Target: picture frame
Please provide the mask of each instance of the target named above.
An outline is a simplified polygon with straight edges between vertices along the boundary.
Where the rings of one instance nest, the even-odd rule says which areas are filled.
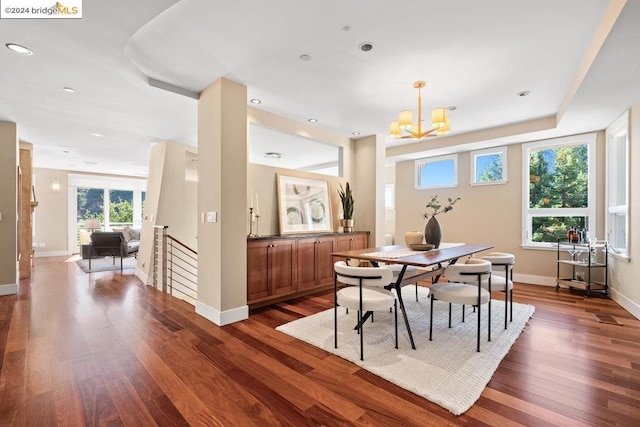
[[[277,174],[277,185],[278,207],[280,234],[333,232],[332,215],[328,186],[328,182],[323,180],[310,179]]]

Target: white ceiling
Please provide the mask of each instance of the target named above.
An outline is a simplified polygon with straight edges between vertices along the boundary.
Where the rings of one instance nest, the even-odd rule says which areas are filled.
[[[417,108],[417,92],[411,85],[417,80],[428,81],[423,93],[424,111],[441,106],[457,106],[450,114],[453,132],[447,137],[404,146],[390,138],[387,153],[399,159],[470,148],[470,140],[493,144],[603,129],[640,98],[640,2],[619,0],[452,0],[448,1],[412,0],[383,1],[327,0],[320,2],[247,0],[230,2],[199,0],[114,0],[107,2],[83,1],[83,20],[5,20],[0,21],[0,41],[28,46],[35,54],[24,57],[0,48],[0,120],[16,122],[20,139],[34,144],[34,166],[129,175],[146,175],[150,148],[153,143],[170,140],[196,146],[196,99],[191,98],[221,76],[247,85],[249,98],[261,98],[259,108],[300,121],[317,118],[315,126],[347,136],[359,131],[361,136],[385,134],[400,110]],[[323,159],[308,150],[288,153],[288,158],[313,157],[313,164]],[[374,45],[368,53],[358,48],[365,41]],[[532,92],[527,98],[515,95],[524,90]],[[65,93],[62,87],[73,87],[76,93]],[[526,123],[528,135],[522,134],[524,126],[509,126]],[[298,59],[303,54],[311,56],[309,62]],[[260,151],[277,151],[265,146]]]

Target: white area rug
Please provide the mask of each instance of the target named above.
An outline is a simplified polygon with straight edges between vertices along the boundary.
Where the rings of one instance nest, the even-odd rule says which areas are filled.
[[[344,358],[379,376],[443,407],[456,415],[462,414],[474,404],[504,357],[520,334],[535,310],[534,306],[514,303],[513,312],[513,321],[505,331],[504,326],[504,301],[492,300],[492,342],[487,342],[487,312],[486,305],[482,308],[481,353],[476,352],[477,316],[470,306],[466,308],[465,324],[461,322],[461,306],[453,305],[452,329],[448,329],[448,303],[434,301],[434,316],[433,341],[429,341],[429,298],[426,288],[419,287],[419,302],[415,297],[415,287],[407,286],[403,288],[403,297],[417,350],[411,348],[400,310],[398,314],[399,349],[394,348],[393,313],[375,312],[375,323],[367,322],[364,327],[364,361],[359,360],[360,352],[359,337],[354,330],[357,314],[352,309],[347,316],[343,307],[338,308],[338,349],[334,349],[334,310],[330,309],[280,326],[277,330]]]
[[[89,270],[89,259],[80,259],[76,260],[76,263],[85,273],[118,270],[120,270],[120,257],[115,257],[115,265],[111,256],[103,258],[97,258],[91,259],[91,270]],[[123,269],[134,269],[138,260],[134,257],[127,257],[123,259]]]

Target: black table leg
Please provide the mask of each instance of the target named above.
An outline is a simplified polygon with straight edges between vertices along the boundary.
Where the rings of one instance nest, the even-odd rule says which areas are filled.
[[[412,349],[416,349],[412,334],[409,323],[405,308],[402,297],[400,283],[401,283],[407,267],[407,265],[403,265],[402,269],[399,274],[397,280],[393,286],[396,290],[397,296],[399,302],[403,317],[407,330],[409,337]]]

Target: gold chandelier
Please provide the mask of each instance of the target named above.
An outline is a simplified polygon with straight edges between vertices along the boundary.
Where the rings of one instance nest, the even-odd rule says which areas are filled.
[[[427,137],[446,135],[450,130],[450,122],[448,117],[446,108],[436,108],[432,110],[432,121],[430,129],[423,129],[422,118],[422,112],[421,89],[427,85],[424,81],[418,81],[413,84],[414,88],[418,89],[418,119],[417,124],[413,124],[413,114],[411,110],[407,110],[400,112],[398,121],[392,122],[390,126],[390,133],[394,138],[401,139],[409,138],[412,139],[419,139]]]

